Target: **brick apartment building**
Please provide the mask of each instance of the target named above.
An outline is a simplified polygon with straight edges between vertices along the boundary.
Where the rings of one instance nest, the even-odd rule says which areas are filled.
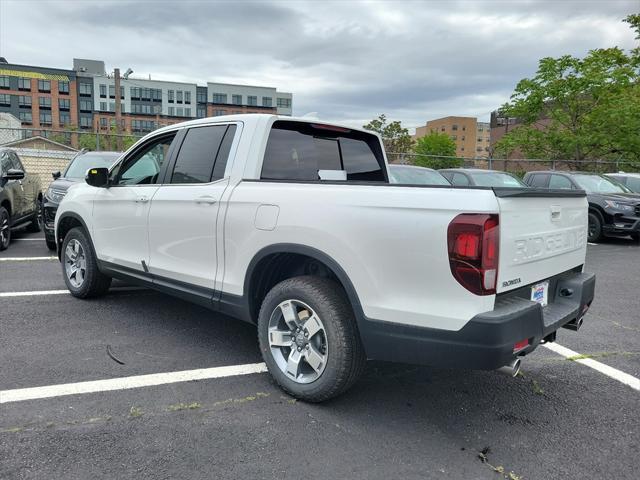
[[[425,126],[416,128],[415,139],[425,136],[432,132],[438,132],[447,134],[456,144],[456,155],[460,157],[475,158],[487,158],[489,154],[490,140],[491,129],[488,122],[478,122],[476,117],[449,116],[433,120],[427,122]]]
[[[23,129],[34,134],[48,135],[47,130],[77,129],[82,132],[108,132],[115,123],[115,102],[118,95],[121,104],[122,120],[122,131],[127,133],[142,134],[162,126],[191,119],[235,113],[277,113],[283,115],[292,115],[292,94],[267,87],[225,84],[209,82],[206,87],[191,83],[175,82],[137,78],[127,75],[121,79],[120,91],[116,96],[114,76],[107,74],[103,61],[80,59],[73,59],[73,70],[10,64],[0,57],[0,112],[10,113],[21,121]]]

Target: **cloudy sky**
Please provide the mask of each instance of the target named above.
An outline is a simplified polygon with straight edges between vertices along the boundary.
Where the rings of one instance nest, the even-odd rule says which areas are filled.
[[[583,56],[591,48],[615,46],[632,48],[635,36],[622,20],[628,13],[640,12],[639,0],[417,1],[233,1],[58,1],[0,0],[0,54],[12,63],[71,68],[73,57],[105,60],[108,69],[132,67],[137,77],[204,83],[214,81],[273,86],[294,93],[294,115],[316,112],[324,120],[336,120],[359,126],[383,112],[412,129],[430,119],[448,115],[468,115],[488,119],[489,112],[507,100],[518,80],[534,74],[539,58],[567,54]]]

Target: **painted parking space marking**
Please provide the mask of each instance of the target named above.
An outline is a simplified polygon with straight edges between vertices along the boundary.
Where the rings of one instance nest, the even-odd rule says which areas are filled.
[[[5,261],[3,262],[14,261],[18,262],[23,261],[43,261],[58,260],[58,257],[54,256],[45,256],[47,257],[41,256],[43,257],[6,257],[0,258],[0,262]]]
[[[35,296],[52,295],[69,294],[69,290],[49,290],[37,291],[15,292],[0,292],[0,297],[14,297]]]
[[[254,363],[210,368],[142,375],[101,380],[18,389],[0,391],[0,404],[81,394],[131,389],[198,380],[203,380],[255,374],[267,372],[266,364],[262,363]]]
[[[45,239],[43,238],[18,238],[10,240],[13,242],[16,241],[45,241]]]
[[[573,361],[589,367],[624,384],[629,386],[635,390],[640,392],[640,379],[626,373],[604,364],[589,358],[579,358],[580,354],[570,349],[556,343],[547,343],[542,345],[552,351],[566,358],[570,358],[577,357]]]

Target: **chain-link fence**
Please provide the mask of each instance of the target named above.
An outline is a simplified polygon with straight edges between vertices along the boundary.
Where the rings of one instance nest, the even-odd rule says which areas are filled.
[[[622,171],[629,172],[640,172],[640,162],[633,162],[622,159],[613,160],[607,159],[580,160],[517,159],[473,158],[417,154],[413,153],[387,153],[389,162],[396,164],[418,165],[437,169],[458,167],[505,171],[522,176],[528,171],[543,170],[584,171],[603,173],[609,173]]]
[[[16,147],[30,142],[34,139],[45,139],[51,142],[77,150],[104,151],[123,151],[127,149],[148,132],[121,133],[117,134],[113,128],[95,132],[88,130],[70,130],[39,128],[23,128],[0,128],[0,146]]]

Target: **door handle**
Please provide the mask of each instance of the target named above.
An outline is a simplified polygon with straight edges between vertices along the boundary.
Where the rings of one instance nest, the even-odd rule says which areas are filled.
[[[202,197],[197,197],[194,201],[199,204],[201,203],[210,204],[215,204],[217,201],[214,197],[210,196],[200,196]]]
[[[145,196],[139,196],[141,197],[137,197],[135,201],[137,203],[146,203],[149,201],[149,197]]]

